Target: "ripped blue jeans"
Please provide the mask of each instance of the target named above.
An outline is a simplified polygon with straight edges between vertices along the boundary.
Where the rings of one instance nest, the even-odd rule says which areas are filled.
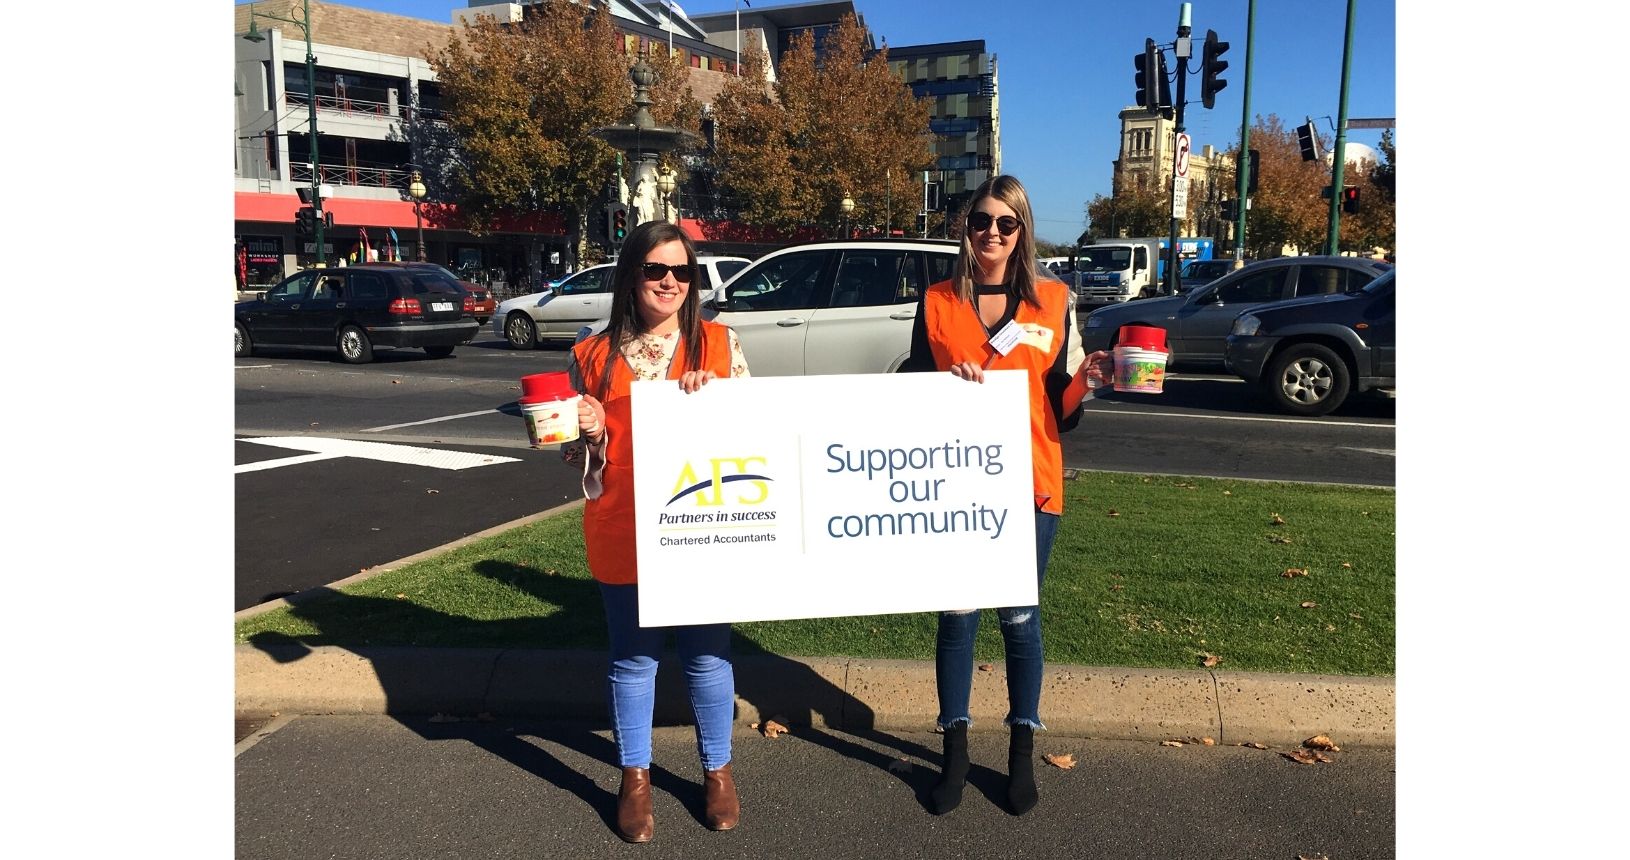
[[[1005,725],[1025,724],[1037,729],[1045,728],[1038,715],[1043,666],[1043,649],[1039,606],[1000,608],[996,610],[1004,641],[1009,704]],[[981,613],[974,610],[943,612],[939,616],[936,655],[936,675],[939,710],[938,725],[944,729],[959,724],[971,725],[969,706],[974,665],[974,644]],[[1036,562],[1038,597],[1060,520],[1058,515],[1037,510],[1035,514]]]

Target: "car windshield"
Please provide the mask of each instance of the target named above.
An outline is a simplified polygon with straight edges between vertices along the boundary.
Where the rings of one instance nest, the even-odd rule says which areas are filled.
[[[1077,262],[1077,269],[1084,271],[1119,271],[1129,267],[1132,256],[1131,248],[1122,247],[1088,247],[1080,249]]]
[[[1389,269],[1389,270],[1361,288],[1361,292],[1372,294],[1387,286],[1393,284],[1395,280],[1395,269]]]

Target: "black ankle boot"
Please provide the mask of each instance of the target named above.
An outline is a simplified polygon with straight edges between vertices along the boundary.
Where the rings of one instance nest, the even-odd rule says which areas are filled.
[[[1019,815],[1026,813],[1036,805],[1038,798],[1038,791],[1035,783],[1033,763],[1034,757],[1034,729],[1029,725],[1016,724],[1011,727],[1010,748],[1008,762],[1009,779],[1007,793],[1012,813]]]
[[[931,794],[935,814],[946,814],[959,805],[969,768],[967,744],[967,724],[958,725],[944,729],[942,777],[933,788]]]

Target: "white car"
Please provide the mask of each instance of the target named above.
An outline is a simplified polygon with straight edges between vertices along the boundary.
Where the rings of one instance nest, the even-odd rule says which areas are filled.
[[[824,240],[782,248],[761,258],[721,287],[713,301],[704,305],[704,317],[735,329],[753,376],[783,376],[895,372],[909,355],[912,328],[922,294],[928,285],[949,278],[959,250],[957,241],[922,239]],[[579,340],[604,330],[604,319],[579,331]]]
[[[555,287],[536,293],[509,299],[498,306],[492,317],[492,333],[508,342],[513,349],[533,349],[543,340],[573,340],[583,325],[609,317],[611,302],[611,276],[615,264],[602,264],[586,269],[567,278]],[[715,288],[752,262],[740,257],[698,255],[703,284],[699,285],[704,299]]]

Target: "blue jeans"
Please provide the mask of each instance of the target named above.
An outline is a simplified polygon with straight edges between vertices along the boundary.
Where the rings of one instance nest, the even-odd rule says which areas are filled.
[[[638,626],[638,585],[611,585],[600,583],[610,641],[610,661],[608,675],[608,701],[615,741],[619,751],[620,767],[650,767],[656,675],[661,651],[670,630],[675,634],[695,717],[699,757],[705,770],[716,770],[731,761],[731,731],[734,713],[734,678],[729,656],[730,624],[643,628]]]
[[[1000,608],[996,610],[1004,640],[1009,704],[1005,725],[1025,724],[1037,729],[1045,728],[1038,715],[1043,666],[1043,650],[1039,606]],[[971,725],[969,706],[974,665],[974,643],[980,620],[980,610],[942,612],[939,617],[936,656],[936,676],[939,707],[938,726],[948,728],[958,724]],[[1060,520],[1058,515],[1037,510],[1035,514],[1036,570],[1039,593]]]

